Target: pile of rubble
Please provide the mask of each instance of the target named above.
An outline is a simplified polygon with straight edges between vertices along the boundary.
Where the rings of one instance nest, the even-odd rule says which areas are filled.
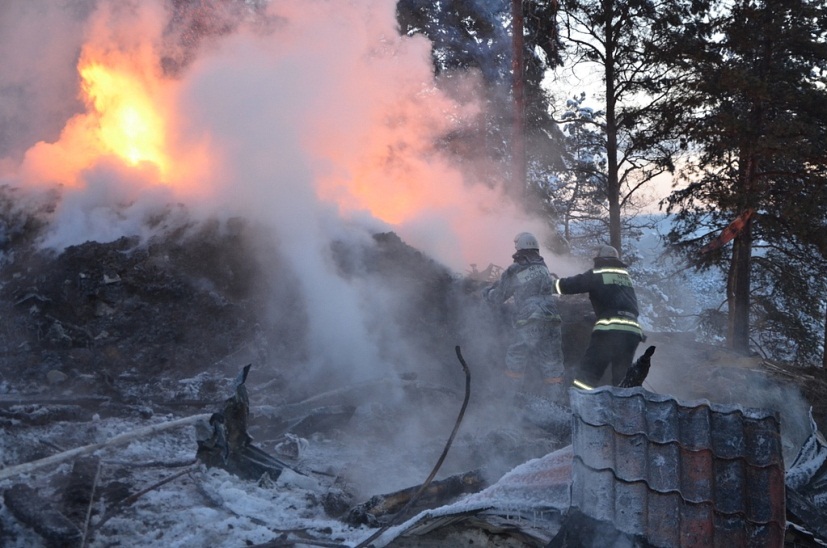
[[[401,304],[390,319],[418,350],[423,363],[415,371],[390,364],[385,378],[313,391],[292,383],[307,352],[306,315],[295,276],[276,249],[263,246],[253,227],[240,220],[186,226],[146,242],[125,238],[108,243],[87,242],[56,254],[37,250],[33,238],[7,238],[0,263],[0,313],[5,318],[0,344],[4,364],[0,374],[0,423],[4,428],[1,477],[5,510],[0,513],[0,541],[13,539],[14,533],[4,533],[3,522],[11,516],[33,528],[46,542],[81,546],[97,538],[110,541],[120,533],[108,529],[142,497],[181,478],[196,486],[209,506],[236,513],[212,493],[203,467],[220,468],[261,488],[285,481],[316,485],[312,503],[343,528],[365,538],[364,528],[388,526],[475,492],[482,508],[489,493],[513,492],[496,481],[519,464],[543,458],[550,468],[529,468],[526,477],[553,479],[554,485],[567,492],[567,479],[560,475],[571,460],[570,414],[549,408],[528,390],[523,398],[533,414],[551,419],[525,421],[497,404],[499,371],[506,342],[506,318],[479,298],[479,289],[492,280],[495,267],[458,276],[404,243],[393,233],[378,234],[361,248],[335,242],[330,250],[340,276],[349,279],[377,279],[401,292]],[[197,426],[196,445],[180,448],[187,458],[140,464],[167,472],[151,480],[131,463],[99,457],[101,449],[178,425]],[[541,546],[551,532],[516,528],[495,512],[482,520],[477,513],[463,539],[484,539],[491,546]],[[585,298],[561,299],[567,371],[572,372],[591,330],[590,306]],[[270,525],[274,540],[267,545],[353,545],[335,532],[281,531]],[[109,418],[137,432],[101,442],[97,424]],[[394,469],[402,489],[373,490],[378,468]],[[445,440],[465,395],[464,422],[447,456]],[[401,426],[426,433],[424,442],[394,447]],[[453,351],[460,346],[475,382],[469,393]],[[28,463],[43,476],[23,482],[13,481],[13,467]],[[429,531],[419,523],[404,533],[415,539]],[[331,446],[339,461],[328,461],[332,451],[315,451],[307,445]],[[54,466],[64,457],[72,468],[54,473]],[[560,526],[562,513],[558,507],[547,522]],[[438,461],[440,477],[424,479]],[[673,354],[682,352],[674,340],[666,338]],[[192,433],[175,437],[180,444],[192,438]],[[402,529],[393,537],[404,546]],[[440,523],[459,523],[448,515]],[[397,455],[410,458],[401,467]]]
[[[462,399],[463,385],[453,348],[468,343],[467,358],[474,368],[475,395],[470,407],[481,409],[482,394],[492,394],[495,365],[503,350],[503,317],[479,299],[480,280],[456,275],[404,243],[393,233],[377,234],[372,244],[359,248],[335,242],[330,251],[343,278],[377,278],[408,296],[396,317],[390,318],[425,358],[419,370],[396,370],[391,364],[386,378],[315,392],[291,382],[306,353],[306,312],[298,298],[296,278],[274,248],[265,250],[253,227],[240,220],[183,227],[146,242],[126,237],[109,243],[89,242],[56,253],[36,249],[35,238],[7,238],[0,267],[0,311],[5,321],[0,343],[4,364],[0,373],[0,424],[4,425],[3,467],[43,461],[75,448],[96,446],[101,441],[92,435],[102,420],[115,420],[136,426],[213,415],[235,388],[238,371],[252,363],[254,382],[245,384],[255,400],[249,431],[262,443],[256,446],[265,469],[271,463],[264,455],[287,464],[311,437],[369,439],[392,460],[394,449],[381,447],[417,405],[432,410],[434,418],[422,418],[440,437]],[[126,509],[126,501],[150,487],[126,465],[115,471],[107,464],[102,478],[94,479],[99,459],[81,460],[55,486],[52,468],[44,467],[40,497],[20,482],[5,490],[5,506],[24,522],[36,524],[42,538],[76,542],[85,524],[102,521],[101,510],[86,503],[90,516],[65,501],[92,498],[107,501],[111,511]],[[487,429],[456,441],[468,459],[487,469],[485,479],[462,463],[448,462],[441,473],[462,478],[459,490],[471,480],[475,489],[517,463],[546,453],[566,443],[529,424],[527,437],[490,428],[490,417],[469,417]],[[327,512],[358,521],[379,519],[361,482],[371,474],[371,463],[350,463],[347,470],[336,469],[336,463],[316,463],[347,486],[332,488],[322,502]],[[227,456],[215,438],[219,426],[214,417],[199,444],[199,462],[214,464]],[[418,455],[423,471],[434,462],[443,441],[435,441]],[[84,484],[82,495],[65,494],[64,483]],[[438,478],[434,485],[458,495],[448,478]],[[423,481],[425,474],[411,466],[409,485]],[[161,466],[184,466],[184,462],[163,462]]]

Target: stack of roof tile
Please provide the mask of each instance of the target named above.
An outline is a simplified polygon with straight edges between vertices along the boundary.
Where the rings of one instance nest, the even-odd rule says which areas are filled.
[[[785,532],[785,475],[782,453],[779,418],[775,412],[700,402],[690,405],[637,388],[623,389],[606,387],[591,391],[571,390],[573,421],[572,507],[593,519],[613,524],[618,531],[642,539],[654,546],[782,546]]]

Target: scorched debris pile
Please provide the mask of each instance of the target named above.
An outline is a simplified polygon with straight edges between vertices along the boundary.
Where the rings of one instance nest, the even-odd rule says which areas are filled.
[[[308,352],[305,336],[308,320],[295,276],[276,248],[261,243],[255,228],[240,220],[186,225],[147,242],[125,238],[109,243],[88,242],[56,253],[35,250],[37,226],[25,223],[7,226],[0,265],[0,309],[5,325],[0,337],[3,365],[0,371],[0,423],[4,427],[3,467],[40,461],[82,446],[91,448],[62,473],[43,467],[28,482],[9,483],[2,498],[15,517],[49,542],[80,545],[92,539],[111,542],[122,534],[115,518],[152,490],[180,489],[184,480],[201,495],[202,504],[239,516],[214,490],[202,465],[230,471],[236,479],[271,487],[275,481],[317,487],[311,502],[344,527],[379,526],[408,502],[440,454],[464,391],[452,349],[460,345],[474,373],[474,389],[467,419],[438,477],[419,501],[420,507],[439,506],[467,492],[480,492],[516,465],[556,452],[571,442],[559,423],[514,419],[501,429],[502,408],[487,416],[479,404],[495,402],[505,343],[502,315],[479,299],[480,280],[474,276],[458,277],[389,233],[375,235],[372,242],[359,246],[334,243],[330,250],[340,277],[379,282],[400,292],[388,319],[417,351],[417,367],[388,360],[387,377],[348,386],[309,386],[295,383]],[[178,461],[130,463],[118,460],[116,451],[91,457],[100,440],[95,421],[112,417],[134,426],[164,414],[199,427],[197,438]],[[592,329],[587,300],[561,300],[567,373],[574,367]],[[420,424],[428,441],[401,448],[410,462],[395,464],[388,442],[410,419],[423,419],[425,409],[443,413]],[[264,519],[251,519],[286,544],[328,536],[328,546],[345,541],[329,531],[279,530]],[[399,481],[395,488],[364,490],[382,459],[390,460]],[[308,459],[308,444],[336,443],[337,463]],[[520,531],[482,533],[491,546],[512,546]],[[398,340],[380,341],[381,356],[399,355]],[[348,439],[371,448],[370,457],[349,452]],[[660,354],[645,353],[642,377]],[[150,478],[139,471],[153,467],[163,472]],[[0,526],[0,540],[14,540]],[[40,440],[24,435],[36,430]]]
[[[251,430],[262,446],[237,438],[237,448],[260,452],[265,467],[301,455],[307,438],[323,431],[334,437],[370,436],[380,458],[393,458],[383,444],[416,405],[426,409],[444,407],[449,418],[462,398],[462,378],[444,371],[456,372],[453,348],[484,332],[487,347],[468,351],[478,369],[478,390],[497,359],[498,316],[483,305],[466,282],[404,243],[393,233],[378,234],[362,248],[334,242],[329,253],[343,279],[370,279],[401,292],[389,319],[416,349],[421,364],[401,368],[388,361],[387,377],[352,386],[307,386],[293,382],[307,354],[307,311],[300,300],[296,277],[276,249],[257,236],[256,228],[241,220],[187,224],[146,241],[125,237],[109,243],[89,242],[56,253],[36,249],[41,225],[28,218],[5,224],[0,267],[0,313],[4,319],[0,345],[4,363],[0,375],[0,421],[4,429],[3,466],[36,462],[79,447],[91,447],[100,442],[96,420],[123,420],[125,429],[136,428],[145,421],[164,422],[162,416],[189,417],[213,414],[212,430],[201,439],[200,457],[213,463],[223,460],[223,448],[211,435],[222,430],[217,412],[239,383],[232,381],[245,364],[253,364],[255,404]],[[32,505],[27,485],[19,481],[4,495],[24,523],[42,523],[38,532],[43,538],[74,542],[93,532],[89,525],[109,518],[100,512],[123,512],[161,477],[145,478],[143,469],[187,466],[186,470],[167,475],[192,479],[196,446],[183,448],[192,459],[118,464],[116,455],[101,466],[101,476],[83,484],[92,493],[82,511],[65,503],[63,483],[76,474],[53,476],[54,468],[39,468],[31,481],[40,498]],[[491,453],[498,459],[490,468],[498,471],[556,448],[560,442],[536,436],[530,442],[493,432],[484,439],[468,437],[456,443],[482,466]],[[291,477],[327,479],[332,487],[317,501],[329,514],[339,516],[378,493],[394,493],[394,488],[365,492],[334,463],[321,463],[316,475],[295,466]],[[433,446],[420,444],[422,467],[432,466],[446,434],[436,426]],[[448,477],[468,474],[473,467],[448,462],[443,470]],[[370,477],[371,462],[351,463],[348,473]],[[72,525],[30,513],[38,509],[64,515]],[[425,477],[409,465],[411,479],[399,486],[414,486]],[[399,352],[398,341],[387,341],[380,351]],[[107,521],[93,533],[105,536],[115,522]]]

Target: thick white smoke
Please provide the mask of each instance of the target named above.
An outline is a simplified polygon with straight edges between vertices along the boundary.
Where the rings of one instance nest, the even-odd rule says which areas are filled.
[[[307,312],[307,345],[311,350],[309,374],[356,380],[384,374],[388,367],[378,356],[378,338],[401,335],[380,319],[395,305],[387,297],[395,291],[345,279],[337,271],[330,255],[330,241],[366,242],[372,232],[393,230],[406,242],[461,274],[474,264],[509,264],[513,235],[526,229],[543,233],[540,223],[526,219],[495,190],[466,179],[434,145],[441,136],[473,120],[479,110],[473,97],[473,76],[456,85],[465,88],[459,102],[436,87],[427,39],[398,36],[394,0],[272,1],[263,10],[212,10],[206,23],[225,30],[193,39],[172,33],[170,3],[162,1],[76,1],[3,4],[3,25],[15,29],[0,44],[11,69],[0,74],[0,89],[36,90],[34,94],[4,94],[3,118],[25,126],[22,132],[5,134],[0,152],[3,182],[35,192],[58,188],[60,197],[42,244],[57,250],[89,240],[104,242],[131,235],[150,236],[148,221],[180,201],[195,218],[240,216],[269,227],[280,252],[295,274]],[[148,97],[154,115],[163,121],[163,143],[170,161],[130,164],[109,147],[104,108],[116,106],[118,98],[104,100],[84,96],[78,66],[90,60],[104,65],[128,68],[127,84]],[[49,41],[21,49],[14,36],[49,35]],[[162,56],[187,60],[171,74],[161,72]]]

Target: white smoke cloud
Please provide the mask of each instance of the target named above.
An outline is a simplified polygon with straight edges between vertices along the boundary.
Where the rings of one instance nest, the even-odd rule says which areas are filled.
[[[385,374],[386,367],[376,356],[375,338],[388,334],[378,330],[374,319],[387,311],[381,290],[342,279],[332,266],[328,250],[331,239],[361,239],[377,228],[396,231],[407,242],[456,270],[468,268],[471,255],[476,253],[483,268],[490,261],[510,261],[513,234],[525,229],[525,218],[502,216],[508,209],[498,192],[466,184],[461,175],[433,150],[432,143],[451,126],[450,114],[477,108],[455,104],[434,87],[428,41],[396,35],[393,1],[278,3],[269,5],[269,13],[276,22],[267,32],[239,31],[199,57],[189,69],[178,102],[186,117],[184,141],[208,134],[211,147],[220,157],[208,183],[218,203],[273,226],[285,257],[292,263],[310,310],[309,345],[321,353],[313,358],[326,370],[359,377]],[[414,198],[422,201],[423,208],[396,225],[372,217],[353,195],[363,185],[370,185],[372,194],[385,195],[392,206]]]
[[[90,240],[105,242],[136,234],[146,240],[154,233],[146,220],[165,214],[180,201],[195,219],[242,217],[268,227],[295,276],[307,314],[308,379],[323,378],[332,383],[388,375],[381,348],[395,347],[396,367],[406,369],[421,360],[396,327],[382,320],[400,306],[393,297],[395,290],[341,277],[330,254],[331,241],[368,243],[372,232],[393,230],[406,242],[457,272],[511,262],[513,234],[526,230],[544,233],[543,225],[515,210],[499,191],[467,179],[434,145],[440,137],[478,116],[473,75],[456,83],[451,95],[441,90],[434,79],[428,40],[397,35],[394,0],[272,1],[262,12],[229,26],[231,33],[206,36],[195,44],[170,38],[167,2],[78,1],[62,3],[38,2],[37,9],[2,7],[16,23],[15,36],[45,26],[58,29],[38,65],[30,52],[18,51],[8,39],[0,43],[15,70],[0,76],[0,90],[14,81],[42,91],[32,101],[67,105],[26,129],[25,138],[2,149],[5,181],[39,190],[59,185],[60,198],[42,243],[57,250]],[[166,122],[164,137],[173,157],[169,171],[147,164],[131,165],[105,150],[105,136],[86,143],[85,132],[99,122],[81,102],[77,61],[94,54],[107,62],[127,64]],[[160,54],[186,60],[173,75],[162,76]],[[26,74],[22,68],[30,64],[52,68]],[[95,147],[107,152],[94,157]]]
[[[460,272],[473,263],[508,260],[511,235],[526,229],[543,231],[541,224],[527,219],[501,199],[499,192],[469,182],[432,147],[435,139],[458,123],[474,116],[477,110],[467,85],[459,103],[438,90],[433,79],[429,43],[424,37],[398,37],[393,0],[365,0],[358,2],[271,2],[254,24],[236,26],[233,34],[203,41],[195,64],[180,71],[180,82],[168,82],[158,105],[174,96],[175,121],[166,137],[176,145],[197,142],[218,159],[230,158],[229,164],[216,167],[221,176],[189,183],[226,205],[260,207],[261,186],[235,170],[242,155],[245,169],[254,169],[295,200],[297,191],[318,202],[338,201],[341,217],[362,218],[371,205],[358,195],[361,187],[386,196],[386,209],[409,210],[377,224],[393,228],[407,241]],[[76,64],[84,43],[104,52],[121,52],[124,57],[139,57],[149,48],[171,47],[166,33],[169,15],[161,2],[72,1],[4,4],[3,24],[10,29],[0,37],[0,51],[7,53],[2,83],[5,120],[26,127],[6,137],[1,150],[3,173],[23,184],[51,184],[60,179],[54,171],[74,162],[81,193],[86,191],[88,167],[77,156],[79,146],[66,135],[59,141],[59,128],[84,125],[72,116],[82,109]],[[54,245],[73,243],[72,231],[58,226],[63,237],[49,241]],[[148,176],[135,191],[154,185]],[[28,149],[28,160],[20,164],[19,155]],[[306,177],[294,177],[293,171],[305,169]],[[217,202],[197,203],[193,207],[209,207]],[[60,219],[77,225],[66,212]],[[5,90],[20,90],[26,99]],[[95,237],[83,231],[76,238]],[[46,33],[48,40],[32,39]],[[113,236],[105,229],[101,239]]]

